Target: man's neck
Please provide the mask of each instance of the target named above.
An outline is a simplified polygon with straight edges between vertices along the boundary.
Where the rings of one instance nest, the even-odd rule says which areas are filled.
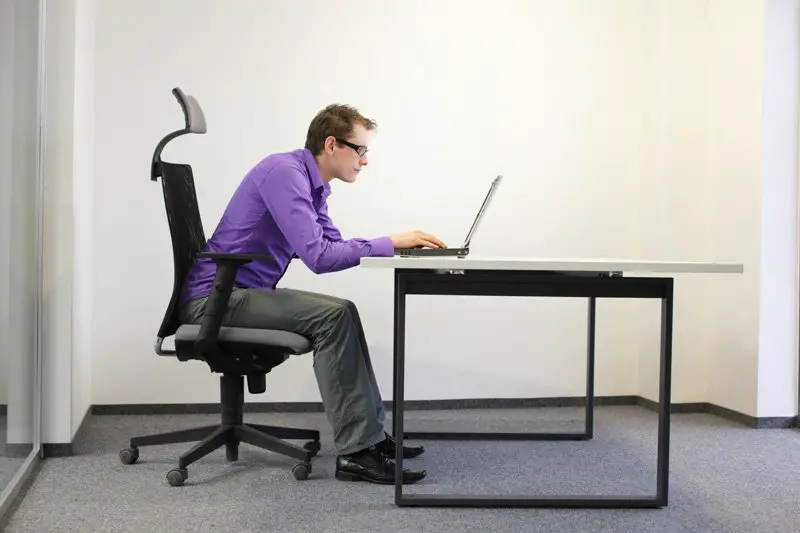
[[[316,163],[319,170],[322,181],[326,183],[330,183],[334,178],[333,174],[325,165],[320,162],[320,158],[315,156],[314,159]]]

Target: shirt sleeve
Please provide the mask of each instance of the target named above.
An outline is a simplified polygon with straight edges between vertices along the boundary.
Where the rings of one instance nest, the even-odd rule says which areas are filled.
[[[329,216],[328,211],[327,202],[325,202],[318,211],[318,221],[322,227],[324,237],[329,240],[335,242],[340,242],[344,240],[339,230],[333,223]]]
[[[290,165],[278,165],[266,173],[257,186],[260,195],[279,228],[301,261],[312,271],[317,274],[334,272],[357,266],[363,256],[393,256],[394,249],[390,237],[383,237],[372,239],[342,239],[338,231],[329,220],[326,210],[324,217],[318,217],[311,199],[311,189],[308,179],[302,171]],[[327,233],[331,238],[325,238],[327,226]]]

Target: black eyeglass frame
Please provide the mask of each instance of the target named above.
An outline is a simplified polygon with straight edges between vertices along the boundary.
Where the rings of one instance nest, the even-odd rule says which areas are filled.
[[[335,137],[336,142],[340,143],[353,149],[360,157],[364,157],[368,151],[368,147],[366,146],[355,144],[345,140],[341,138]]]

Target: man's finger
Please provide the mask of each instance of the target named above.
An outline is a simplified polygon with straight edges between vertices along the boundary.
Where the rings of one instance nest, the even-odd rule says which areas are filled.
[[[422,236],[418,236],[416,240],[416,246],[421,248],[428,247],[430,246],[429,242],[423,237]]]
[[[421,243],[425,246],[426,246],[430,248],[440,248],[442,247],[436,239],[429,236],[425,236],[420,238]]]
[[[446,246],[441,240],[434,236],[429,234],[426,234],[425,236],[427,240],[435,245],[435,247],[442,248],[446,248]]]

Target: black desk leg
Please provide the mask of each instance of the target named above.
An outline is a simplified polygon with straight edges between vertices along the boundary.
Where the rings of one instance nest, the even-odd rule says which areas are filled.
[[[392,435],[396,438],[398,434],[397,421],[400,417],[398,414],[398,379],[403,379],[404,370],[399,373],[398,366],[402,357],[404,363],[405,321],[406,310],[405,312],[406,297],[405,290],[400,287],[404,282],[395,271],[394,318],[393,334],[394,336],[393,373],[392,426]]]
[[[595,318],[597,314],[597,300],[594,296],[589,299],[589,315],[587,337],[586,342],[587,346],[586,363],[586,438],[591,439],[594,434],[594,360],[595,330]]]
[[[665,296],[662,300],[661,311],[661,345],[659,378],[659,410],[657,456],[656,502],[663,507],[668,505],[668,476],[670,429],[671,395],[673,318],[673,284],[670,278],[665,288]]]
[[[595,403],[594,392],[595,370],[596,309],[596,297],[590,297],[588,307],[587,358],[586,408],[585,419],[585,438],[590,440],[593,436],[594,418],[594,407]]]
[[[395,504],[399,506],[434,507],[519,507],[582,508],[664,508],[668,502],[668,467],[670,423],[673,305],[673,279],[609,279],[593,281],[598,291],[609,297],[661,298],[661,340],[656,495],[529,495],[403,494],[402,476],[403,464],[402,450],[404,439],[416,437],[501,440],[512,438],[522,440],[560,440],[576,436],[569,434],[447,433],[404,432],[405,320],[408,282],[403,273],[395,271],[393,431],[397,442],[395,461]],[[596,296],[589,296],[588,329],[586,432],[578,435],[582,438],[590,438],[593,432]],[[565,296],[569,296],[570,287],[581,287],[586,282],[578,278],[572,280],[567,278],[559,289]],[[561,296],[552,289],[540,289],[549,296]]]
[[[402,499],[402,480],[403,458],[402,453],[404,408],[403,403],[404,394],[405,356],[405,329],[406,307],[406,290],[405,281],[396,270],[395,273],[395,285],[394,334],[394,381],[393,404],[393,435],[397,442],[396,452],[395,487],[395,500],[398,504]]]

